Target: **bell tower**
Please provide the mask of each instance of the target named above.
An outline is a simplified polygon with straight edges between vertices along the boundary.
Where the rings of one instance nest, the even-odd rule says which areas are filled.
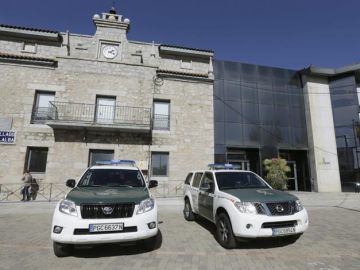
[[[96,13],[93,17],[93,21],[96,27],[96,31],[95,36],[101,36],[101,38],[123,41],[127,39],[126,35],[130,28],[130,20],[122,15],[118,15],[114,7],[112,7],[108,13],[102,13],[101,16]]]

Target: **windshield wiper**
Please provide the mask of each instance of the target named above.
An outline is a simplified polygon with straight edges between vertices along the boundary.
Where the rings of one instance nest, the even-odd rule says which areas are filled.
[[[78,187],[104,187],[101,185],[78,185]]]
[[[133,186],[129,185],[109,185],[106,187],[126,187],[133,188]]]

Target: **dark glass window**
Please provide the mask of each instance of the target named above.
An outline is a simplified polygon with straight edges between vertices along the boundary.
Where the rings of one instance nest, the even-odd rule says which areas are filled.
[[[94,170],[90,168],[84,175],[80,181],[78,186],[97,186],[120,187],[144,187],[145,183],[141,174],[139,170],[126,170],[122,169],[122,170],[115,169],[111,170],[107,169],[98,169]]]
[[[199,173],[195,173],[194,179],[192,183],[192,186],[195,187],[199,187],[201,178],[202,178],[203,173],[197,172]]]
[[[213,193],[215,188],[213,174],[210,172],[205,172],[205,174],[201,183],[200,189],[205,190],[209,188],[207,187],[211,188],[207,191],[210,193]]]
[[[91,166],[96,165],[96,162],[102,160],[110,160],[114,159],[114,150],[90,150],[89,153],[89,159],[88,166]]]
[[[48,152],[48,148],[38,147],[28,147],[27,154],[26,163],[26,167],[30,172],[37,173],[45,173],[46,171],[47,158]]]
[[[186,178],[185,180],[185,184],[188,184],[189,186],[192,177],[193,175],[193,173],[189,173]]]
[[[153,152],[152,155],[151,163],[152,169],[152,175],[155,176],[166,176],[168,175],[169,157],[169,153],[165,152]]]

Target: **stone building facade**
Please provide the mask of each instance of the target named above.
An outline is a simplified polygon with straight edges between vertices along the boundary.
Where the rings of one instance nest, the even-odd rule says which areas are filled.
[[[0,25],[0,183],[19,182],[24,168],[29,168],[36,177],[46,182],[61,182],[69,178],[79,177],[85,169],[97,159],[111,158],[136,160],[143,171],[148,171],[152,178],[161,181],[183,181],[187,171],[204,167],[214,160],[213,85],[212,51],[152,43],[129,41],[127,37],[131,21],[118,14],[113,9],[108,13],[93,16],[96,32],[92,36],[30,28]]]

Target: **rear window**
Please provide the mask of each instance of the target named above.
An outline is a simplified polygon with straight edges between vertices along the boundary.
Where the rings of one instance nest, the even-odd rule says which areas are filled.
[[[137,170],[101,169],[89,169],[84,175],[81,179],[78,186],[98,186],[119,187],[144,187],[145,183],[141,173]]]
[[[192,177],[193,175],[193,173],[189,173],[186,178],[185,183],[186,184],[188,184],[189,186]]]
[[[192,183],[193,188],[194,187],[197,187],[198,188],[200,184],[201,176],[202,178],[203,173],[195,173],[194,179]]]

